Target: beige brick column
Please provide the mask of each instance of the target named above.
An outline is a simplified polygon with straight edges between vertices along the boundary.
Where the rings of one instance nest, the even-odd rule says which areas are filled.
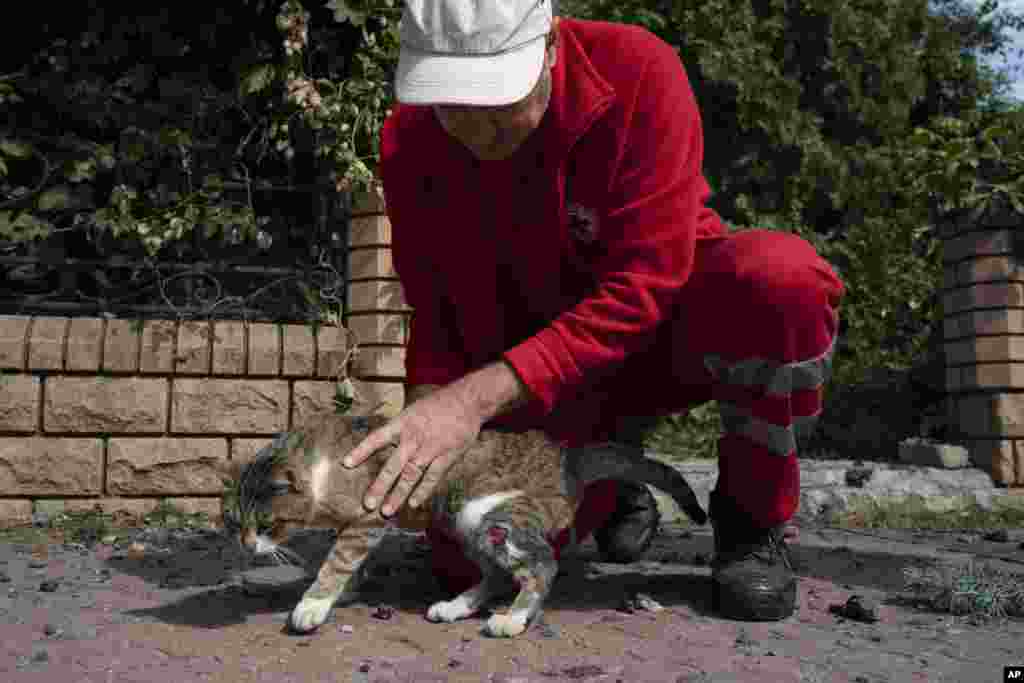
[[[374,404],[384,401],[386,405],[381,411],[392,415],[399,410],[403,401],[404,366],[410,308],[406,302],[391,259],[391,225],[385,213],[384,201],[374,194],[363,194],[354,198],[349,230],[348,303],[344,324],[352,334],[359,349],[352,362],[351,375],[359,381],[356,389]]]
[[[950,394],[951,424],[968,447],[975,464],[989,471],[995,482],[1013,486],[1024,485],[1024,265],[1015,254],[1014,236],[1024,228],[1019,216],[1015,219],[1004,214],[1002,219],[949,227],[944,236],[944,265],[943,314],[944,346],[947,362],[947,389]]]

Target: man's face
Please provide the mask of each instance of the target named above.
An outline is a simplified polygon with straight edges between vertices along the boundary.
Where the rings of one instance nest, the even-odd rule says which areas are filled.
[[[549,104],[551,92],[551,71],[556,59],[555,46],[550,46],[547,51],[540,77],[533,89],[526,97],[512,104],[498,107],[435,105],[434,112],[439,122],[446,132],[465,146],[480,160],[498,160],[510,157],[540,124]]]

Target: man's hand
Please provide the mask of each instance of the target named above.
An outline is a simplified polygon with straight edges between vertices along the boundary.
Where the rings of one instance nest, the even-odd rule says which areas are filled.
[[[368,435],[342,462],[345,467],[356,467],[375,452],[389,445],[396,444],[397,448],[368,490],[363,503],[371,512],[386,494],[390,493],[382,509],[383,516],[392,516],[408,499],[411,507],[417,507],[429,499],[447,471],[468,449],[476,439],[483,424],[496,415],[523,402],[527,393],[510,367],[502,362],[487,367],[445,387],[432,391],[412,402],[395,418]]]

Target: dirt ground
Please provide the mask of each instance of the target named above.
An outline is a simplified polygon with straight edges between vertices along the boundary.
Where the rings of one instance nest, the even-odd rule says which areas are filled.
[[[971,534],[857,533],[806,527],[791,546],[801,574],[798,614],[780,623],[745,623],[722,620],[709,612],[711,532],[666,525],[645,561],[623,566],[598,562],[591,542],[563,562],[562,573],[542,619],[518,640],[498,640],[481,636],[482,617],[450,625],[431,624],[422,617],[431,601],[444,598],[425,566],[426,548],[414,535],[398,534],[385,537],[381,561],[371,568],[366,604],[336,609],[328,623],[312,635],[291,635],[284,623],[302,588],[273,595],[250,595],[232,574],[237,565],[231,550],[214,532],[139,531],[135,539],[147,545],[142,557],[125,552],[132,538],[88,547],[62,543],[0,543],[0,681],[81,683],[248,682],[464,682],[544,683],[558,681],[680,682],[685,681],[797,681],[862,682],[1002,680],[1002,666],[1024,663],[1024,621],[1013,620],[974,625],[963,618],[928,611],[901,597],[902,569],[978,555],[1024,573],[1023,531],[1012,531],[1008,543],[986,543]],[[878,603],[879,620],[873,624],[846,619],[829,610],[855,594]],[[654,600],[656,609],[623,609],[623,598],[641,592]],[[307,552],[318,552],[325,539],[310,536]]]

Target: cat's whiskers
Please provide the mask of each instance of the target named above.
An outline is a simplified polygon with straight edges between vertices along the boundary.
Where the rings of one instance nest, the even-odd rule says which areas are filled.
[[[280,554],[282,559],[287,560],[282,564],[287,564],[289,563],[294,566],[306,567],[307,564],[304,558],[294,551],[284,546],[277,546],[275,549],[276,553]]]

